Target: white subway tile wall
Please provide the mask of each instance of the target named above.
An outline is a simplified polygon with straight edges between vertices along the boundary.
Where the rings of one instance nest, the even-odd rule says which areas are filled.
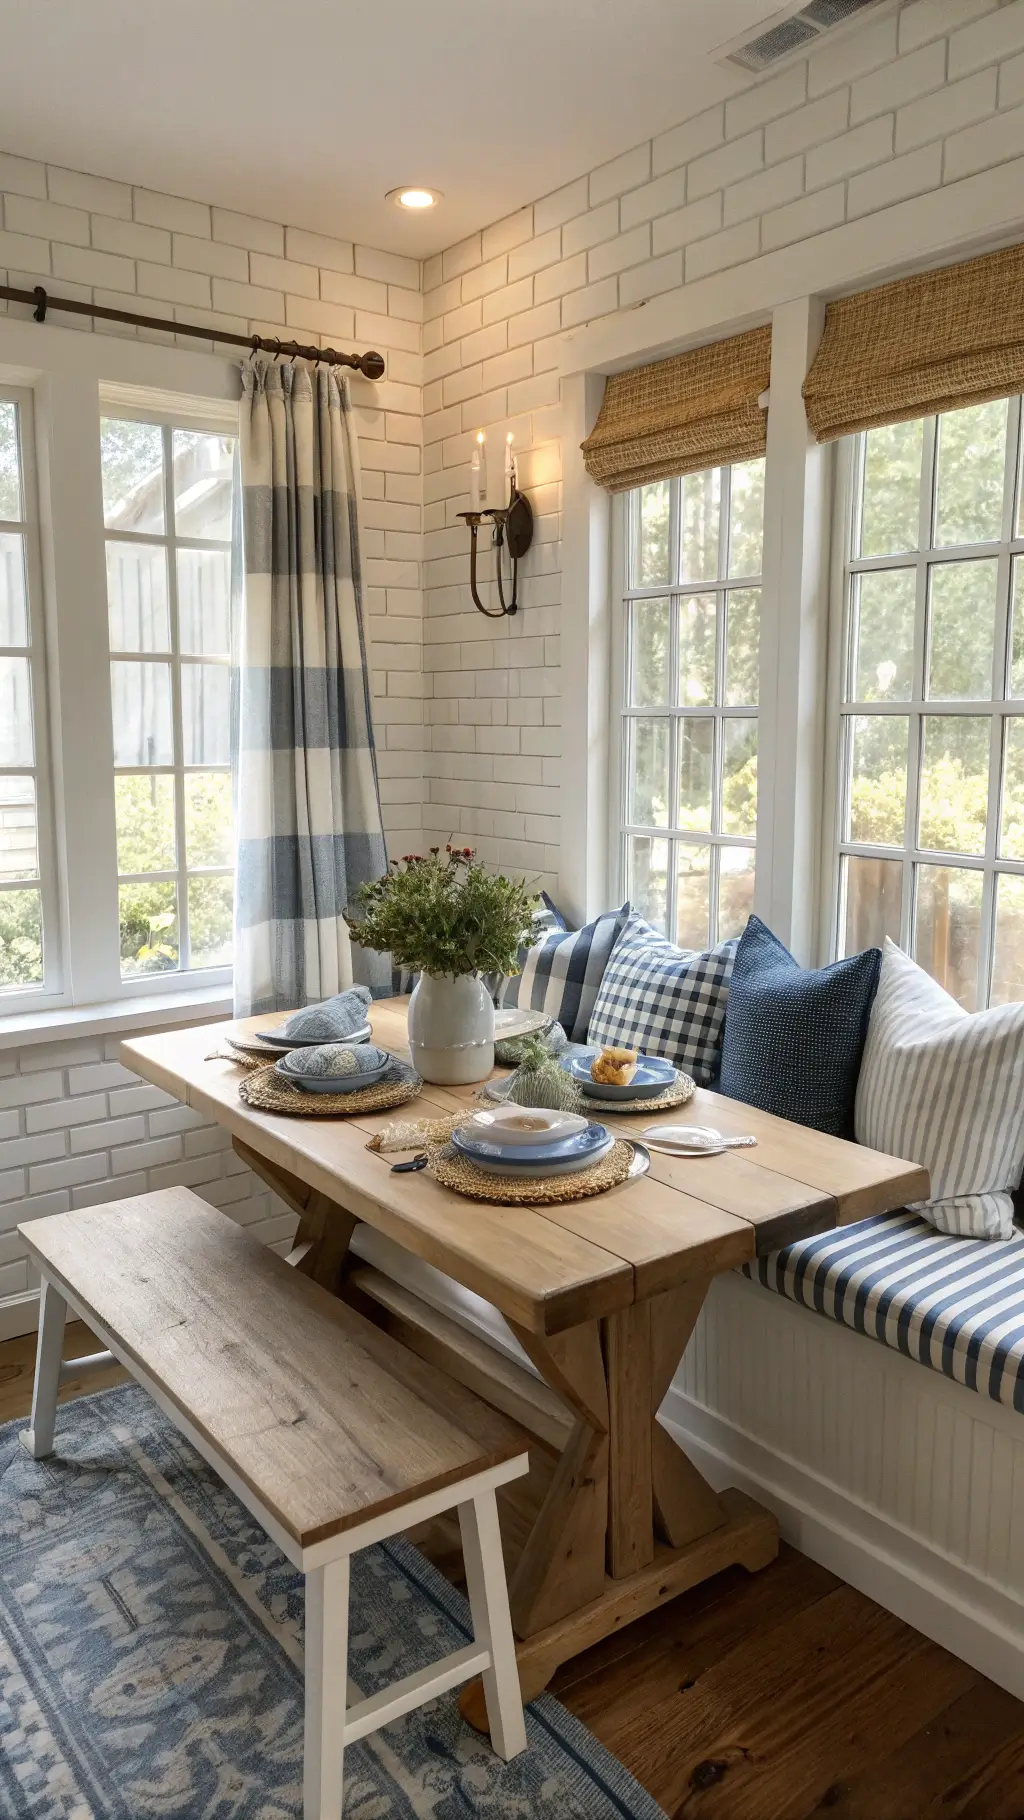
[[[425,734],[424,829],[435,843],[453,835],[474,844],[484,858],[556,884],[559,861],[561,720],[559,657],[561,464],[557,344],[559,332],[775,251],[956,180],[1019,159],[1024,170],[1024,0],[917,0],[822,43],[810,56],[579,179],[424,264],[424,653]],[[467,537],[457,514],[467,508],[469,451],[478,430],[486,430],[490,499],[499,495],[505,435],[513,431],[521,479],[536,512],[536,541],[521,570],[522,610],[512,621],[488,622],[475,611],[468,592]]]
[[[1024,0],[917,0],[825,42],[805,60],[618,157],[424,263],[415,260],[0,153],[0,266],[10,283],[46,282],[79,299],[120,303],[137,293],[142,309],[221,327],[380,349],[388,361],[383,383],[353,382],[360,413],[368,620],[381,793],[392,854],[458,836],[490,860],[555,886],[559,867],[561,726],[560,627],[561,460],[557,338],[566,328],[645,300],[972,174],[1020,160],[1024,194]],[[220,1132],[116,1069],[116,1043],[79,1042],[0,1056],[0,1298],[25,1290],[28,1268],[12,1233],[19,1218],[171,1181],[189,1182],[269,1239],[288,1236],[290,1218],[237,1163]],[[468,594],[468,464],[476,430],[486,429],[491,500],[500,496],[505,438],[509,430],[536,516],[536,540],[521,569],[522,611],[512,621],[485,621]]]
[[[16,1227],[38,1217],[173,1185],[188,1185],[266,1243],[284,1246],[294,1233],[296,1218],[234,1154],[228,1133],[124,1068],[118,1059],[119,1039],[114,1035],[38,1045],[0,1055],[0,1320],[4,1301],[38,1287]],[[20,1325],[31,1325],[31,1312]]]

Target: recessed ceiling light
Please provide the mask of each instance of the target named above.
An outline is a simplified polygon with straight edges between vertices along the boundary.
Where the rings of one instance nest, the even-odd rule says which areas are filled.
[[[401,186],[386,192],[386,198],[399,208],[416,211],[430,209],[437,205],[443,197],[440,191],[420,186]]]

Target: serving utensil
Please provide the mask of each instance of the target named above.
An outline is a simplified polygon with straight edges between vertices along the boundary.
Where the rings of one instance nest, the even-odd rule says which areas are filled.
[[[654,1125],[645,1129],[644,1135],[651,1147],[667,1154],[690,1157],[718,1155],[728,1149],[754,1147],[757,1141],[754,1136],[746,1135],[727,1137],[713,1127],[666,1125]]]

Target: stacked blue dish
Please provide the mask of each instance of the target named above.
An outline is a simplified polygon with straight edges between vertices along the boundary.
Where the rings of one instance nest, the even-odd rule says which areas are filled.
[[[486,1173],[522,1178],[567,1175],[592,1166],[606,1155],[616,1141],[606,1127],[576,1114],[505,1104],[494,1109],[481,1110],[451,1136],[456,1152]]]
[[[393,1057],[387,1052],[367,1043],[331,1043],[295,1049],[284,1055],[274,1065],[274,1072],[289,1085],[305,1092],[328,1094],[347,1094],[373,1086],[382,1080],[392,1064]]]
[[[592,1064],[601,1053],[599,1048],[590,1048],[566,1057],[561,1063],[586,1096],[608,1101],[628,1102],[632,1100],[653,1098],[676,1084],[678,1071],[674,1063],[664,1058],[640,1054],[635,1071],[628,1084],[615,1084],[595,1081],[592,1075]]]

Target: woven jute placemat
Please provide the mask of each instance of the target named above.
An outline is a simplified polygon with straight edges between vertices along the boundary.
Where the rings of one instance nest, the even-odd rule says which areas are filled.
[[[608,1100],[589,1095],[582,1089],[588,1115],[594,1117],[609,1116],[665,1110],[686,1104],[696,1094],[696,1083],[692,1078],[679,1071],[675,1085],[667,1086],[660,1095],[629,1100]]]
[[[534,1178],[516,1178],[494,1175],[480,1169],[457,1153],[450,1144],[427,1150],[427,1170],[442,1185],[475,1200],[507,1205],[550,1205],[574,1201],[592,1196],[619,1185],[628,1178],[634,1156],[634,1145],[620,1138],[605,1156],[589,1168],[570,1175]]]
[[[678,1070],[676,1084],[667,1086],[659,1095],[629,1100],[611,1100],[589,1095],[580,1087],[580,1111],[589,1118],[596,1119],[625,1114],[657,1112],[686,1104],[696,1094],[696,1083],[690,1076]],[[486,1101],[506,1101],[506,1081],[489,1083],[480,1096]]]
[[[254,1069],[266,1066],[271,1053],[269,1047],[257,1049],[232,1038],[222,1038],[204,1059],[226,1059],[248,1069]],[[279,1058],[282,1051],[274,1051],[275,1056]]]
[[[407,1103],[418,1096],[423,1086],[422,1080],[408,1065],[396,1060],[385,1077],[371,1086],[343,1094],[326,1094],[305,1091],[288,1085],[273,1067],[262,1067],[246,1075],[239,1083],[239,1095],[243,1102],[256,1109],[303,1117],[316,1116],[349,1117],[362,1113],[384,1111]]]

